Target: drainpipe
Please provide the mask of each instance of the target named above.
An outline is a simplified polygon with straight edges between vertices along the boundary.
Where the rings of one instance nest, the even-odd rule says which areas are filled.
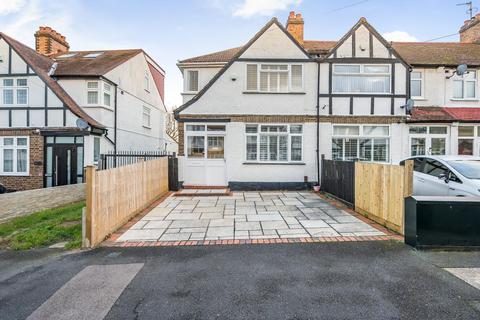
[[[114,160],[114,167],[116,167],[117,163],[117,156],[116,158],[117,150],[117,93],[118,89],[116,84],[114,84],[115,91],[114,92],[114,155],[115,153]]]
[[[317,185],[320,185],[320,166],[319,145],[319,130],[320,114],[319,110],[320,106],[320,99],[319,95],[320,83],[320,61],[317,61],[318,70],[317,71],[317,95],[316,100],[317,98],[316,111],[316,150],[317,170]]]

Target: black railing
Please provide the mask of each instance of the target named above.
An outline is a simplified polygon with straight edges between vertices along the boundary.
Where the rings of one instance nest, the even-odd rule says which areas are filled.
[[[174,156],[175,158],[175,153],[170,153],[163,150],[157,151],[117,151],[117,153],[111,152],[100,155],[98,166],[98,170],[104,170],[119,167],[136,163],[142,161],[150,160],[161,157]]]
[[[117,153],[109,153],[101,154],[98,164],[98,170],[105,170],[128,165],[137,163],[141,161],[147,161],[162,157],[168,157],[168,168],[169,186],[169,190],[174,191],[178,191],[178,159],[175,152],[171,153],[163,150],[158,151],[117,151]]]
[[[328,193],[348,204],[353,206],[355,199],[355,161],[341,161],[327,160],[322,157],[321,182],[321,191]]]

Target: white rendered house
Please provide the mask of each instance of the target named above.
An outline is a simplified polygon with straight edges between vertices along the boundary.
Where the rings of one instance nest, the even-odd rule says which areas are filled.
[[[184,105],[175,111],[180,130],[180,180],[186,185],[229,186],[233,189],[246,189],[301,188],[319,181],[321,156],[331,159],[396,163],[412,154],[468,153],[468,143],[477,144],[480,133],[477,124],[480,120],[476,75],[480,64],[480,46],[475,43],[451,43],[448,58],[441,54],[442,45],[434,43],[389,43],[362,17],[339,41],[309,41],[303,39],[303,20],[301,15],[291,12],[285,28],[274,18],[244,46],[180,61],[178,65],[184,76]],[[441,120],[426,116],[424,112],[450,112],[454,107],[456,111],[465,110],[471,116],[466,123],[464,118],[440,116]],[[458,65],[468,63],[471,72],[461,77],[455,75],[447,79]],[[466,126],[470,135],[467,142],[460,140],[457,132]],[[417,106],[407,112],[406,101],[413,97]],[[475,25],[462,31],[478,33]],[[478,147],[473,147],[471,152],[478,155]],[[467,144],[467,148],[458,148],[459,143]],[[445,89],[441,92],[435,88],[443,85]]]
[[[83,170],[86,165],[97,163],[100,153],[118,150],[165,150],[171,142],[165,138],[164,71],[156,62],[141,49],[127,50],[71,51],[64,37],[49,27],[40,27],[36,34],[36,51],[2,33],[0,35],[0,181],[10,190],[23,190],[83,182]]]

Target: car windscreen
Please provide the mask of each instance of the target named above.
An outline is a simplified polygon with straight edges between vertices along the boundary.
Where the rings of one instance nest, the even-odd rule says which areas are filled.
[[[472,179],[480,179],[480,160],[457,160],[453,161],[447,161],[447,163],[460,173],[467,178]]]

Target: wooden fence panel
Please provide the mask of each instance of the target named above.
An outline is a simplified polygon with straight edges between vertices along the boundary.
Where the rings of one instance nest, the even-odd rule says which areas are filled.
[[[100,243],[110,234],[119,228],[139,212],[148,206],[156,199],[168,191],[168,158],[164,157],[153,160],[144,161],[121,167],[100,171],[96,171],[93,166],[87,167],[86,172],[87,195],[86,226],[86,237],[88,241],[88,245],[92,247]]]
[[[397,165],[379,164],[359,162],[355,162],[355,210],[373,220],[391,229],[403,234],[404,230],[404,198],[412,195],[413,183],[413,161],[406,161],[404,166]]]

